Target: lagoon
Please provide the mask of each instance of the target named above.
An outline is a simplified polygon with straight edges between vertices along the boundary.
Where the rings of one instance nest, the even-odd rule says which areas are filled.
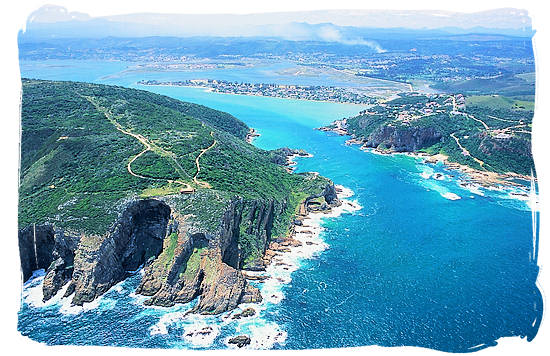
[[[26,284],[18,329],[33,339],[52,344],[93,344],[141,347],[225,348],[225,338],[235,332],[249,332],[263,342],[258,348],[297,349],[373,345],[392,346],[411,345],[453,352],[465,352],[493,345],[498,338],[509,336],[535,337],[542,314],[542,298],[535,284],[538,269],[533,251],[533,216],[528,204],[508,190],[466,189],[459,185],[461,174],[439,165],[428,165],[417,159],[403,155],[381,156],[345,144],[346,138],[313,129],[355,114],[363,108],[355,105],[212,93],[199,88],[138,86],[136,82],[142,79],[177,80],[197,77],[197,73],[151,72],[126,72],[127,63],[82,61],[27,62],[21,64],[22,76],[43,79],[87,81],[138,88],[201,104],[233,114],[261,134],[253,143],[261,148],[272,149],[285,146],[308,151],[314,157],[297,159],[297,171],[315,171],[352,190],[356,194],[350,198],[362,206],[361,210],[324,220],[320,237],[328,247],[300,263],[300,268],[291,274],[289,283],[272,287],[283,296],[277,303],[268,303],[257,318],[247,323],[228,323],[217,317],[180,318],[190,306],[179,306],[167,309],[144,307],[132,292],[139,280],[139,273],[111,289],[92,309],[72,311],[57,300],[45,306],[33,299],[40,277]],[[215,326],[215,336],[210,340],[189,339],[184,336],[198,324]],[[252,82],[262,75],[261,69],[237,72],[240,79]],[[434,173],[442,174],[443,179],[435,179]]]

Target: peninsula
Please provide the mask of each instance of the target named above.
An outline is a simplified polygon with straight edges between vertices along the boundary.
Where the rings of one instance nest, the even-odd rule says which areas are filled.
[[[293,150],[264,151],[245,142],[250,129],[242,122],[229,114],[144,91],[88,83],[60,82],[23,79],[21,166],[19,210],[19,249],[24,280],[28,280],[36,269],[46,270],[42,289],[45,302],[60,292],[76,306],[95,300],[135,270],[143,268],[143,277],[135,292],[148,297],[144,304],[166,306],[198,300],[191,313],[218,314],[235,308],[241,303],[259,302],[263,298],[243,270],[262,271],[273,256],[273,247],[289,245],[295,226],[310,211],[328,211],[339,204],[334,183],[318,174],[290,174],[285,166]]]
[[[141,80],[137,84],[141,85],[176,86],[184,86],[208,88],[214,92],[230,94],[249,95],[263,96],[293,99],[322,101],[358,104],[372,104],[376,103],[376,99],[372,95],[368,95],[359,89],[328,86],[315,86],[289,85],[266,83],[243,83],[220,80],[204,79],[191,79],[193,80],[173,81]]]
[[[496,95],[471,96],[440,94],[401,93],[395,99],[380,103],[361,112],[356,116],[335,121],[330,125],[319,129],[326,131],[333,131],[341,135],[351,135],[348,143],[361,145],[365,149],[369,148],[381,153],[408,152],[424,156],[430,162],[442,161],[452,168],[459,169],[468,174],[474,182],[486,185],[502,184],[515,185],[514,179],[529,179],[534,167],[531,151],[531,126],[533,114],[533,103]]]

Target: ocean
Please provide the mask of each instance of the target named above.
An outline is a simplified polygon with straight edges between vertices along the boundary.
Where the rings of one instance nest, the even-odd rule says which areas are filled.
[[[440,164],[424,164],[421,159],[403,155],[381,155],[344,144],[347,138],[313,129],[356,114],[364,107],[355,105],[212,93],[199,88],[140,86],[135,83],[142,79],[173,80],[204,78],[258,82],[275,69],[257,68],[197,72],[146,72],[126,71],[129,63],[86,61],[22,61],[22,76],[31,78],[86,81],[138,88],[201,104],[233,114],[262,135],[252,142],[264,150],[285,147],[307,150],[313,157],[296,159],[298,172],[317,171],[345,188],[347,207],[329,217],[312,216],[314,247],[294,250],[284,257],[291,269],[270,268],[271,279],[260,286],[265,300],[261,305],[251,305],[258,312],[251,318],[232,320],[230,312],[220,316],[182,316],[193,304],[164,308],[143,306],[144,297],[134,295],[141,271],[115,286],[100,299],[82,308],[72,307],[58,298],[42,304],[40,290],[43,271],[39,271],[24,285],[18,328],[24,336],[49,344],[98,345],[157,348],[226,348],[228,337],[248,333],[252,338],[251,348],[301,349],[374,345],[389,346],[410,345],[452,352],[467,352],[494,345],[498,338],[512,336],[534,338],[542,315],[542,298],[535,284],[538,271],[535,249],[537,219],[536,204],[520,194],[518,189],[488,189],[477,186],[463,186],[461,173],[449,170]],[[200,333],[206,326],[213,329],[207,336]],[[334,85],[325,79],[324,85]]]

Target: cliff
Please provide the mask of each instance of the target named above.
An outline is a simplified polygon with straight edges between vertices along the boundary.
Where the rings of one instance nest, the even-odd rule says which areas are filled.
[[[332,181],[315,174],[291,174],[287,169],[289,155],[306,153],[294,150],[264,151],[245,142],[246,125],[228,114],[143,91],[85,83],[23,80],[21,164],[19,211],[19,250],[24,281],[28,279],[34,270],[46,269],[42,298],[47,301],[66,287],[63,297],[78,305],[93,301],[134,271],[143,268],[142,281],[135,292],[149,297],[145,304],[167,306],[199,299],[193,311],[199,313],[220,313],[234,308],[240,303],[260,302],[261,294],[243,275],[242,270],[263,270],[267,245],[292,233],[292,223],[301,203],[306,209],[321,210],[338,203]]]
[[[374,148],[396,152],[412,152],[429,147],[441,142],[443,135],[439,129],[435,126],[423,125],[405,125],[393,123],[391,120],[377,120],[369,116],[359,115],[359,116],[347,119],[339,120],[328,126],[319,129],[323,131],[332,131],[342,135],[351,135],[354,143],[359,143],[365,147]]]
[[[394,152],[413,152],[423,148],[425,148],[437,143],[441,140],[442,134],[432,127],[418,127],[398,128],[391,126],[384,126],[376,129],[366,137],[362,139],[364,143],[364,146],[374,148],[384,148]]]
[[[472,168],[480,172],[488,172],[502,174],[501,178],[506,178],[510,173],[522,175],[527,180],[535,169],[531,152],[531,127],[533,111],[515,99],[496,96],[463,97],[463,95],[402,93],[393,99],[381,102],[362,111],[356,116],[338,120],[319,130],[332,131],[340,135],[349,135],[353,138],[348,143],[354,143],[383,152],[421,152],[433,155],[439,154],[448,157],[448,161]]]
[[[143,278],[135,293],[151,297],[144,303],[148,305],[172,306],[178,303],[187,303],[200,296],[199,302],[192,311],[197,313],[218,314],[235,308],[241,303],[254,303],[262,300],[259,290],[247,282],[241,271],[245,269],[253,270],[264,269],[264,253],[273,239],[272,231],[277,212],[281,210],[281,204],[273,201],[246,201],[238,196],[229,199],[223,211],[218,213],[219,223],[216,229],[208,229],[191,215],[177,212],[167,204],[177,205],[190,198],[182,196],[171,196],[166,198],[129,201],[124,206],[122,212],[109,232],[104,235],[74,235],[49,225],[30,226],[20,230],[21,262],[24,278],[28,278],[34,269],[46,268],[43,289],[43,300],[48,300],[69,282],[64,297],[71,298],[71,304],[78,305],[92,301],[106,292],[114,285],[127,277],[128,273],[144,266]],[[311,211],[325,210],[339,204],[334,186],[328,183],[323,190],[306,198],[302,205]],[[243,236],[253,237],[256,250],[251,250],[243,241]],[[324,205],[315,203],[321,198]]]

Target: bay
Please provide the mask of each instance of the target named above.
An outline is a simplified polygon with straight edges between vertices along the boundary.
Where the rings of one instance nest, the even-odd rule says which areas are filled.
[[[299,269],[292,273],[291,283],[279,287],[285,298],[279,303],[268,305],[254,325],[236,325],[216,319],[195,319],[182,321],[178,317],[190,306],[180,306],[169,309],[143,307],[132,293],[139,280],[138,274],[109,291],[94,309],[78,311],[76,315],[60,301],[45,306],[32,301],[40,278],[26,286],[19,316],[19,330],[33,339],[52,344],[93,344],[144,347],[222,348],[226,337],[237,331],[254,331],[258,338],[274,332],[286,335],[283,341],[264,345],[275,348],[294,349],[374,345],[393,346],[412,345],[454,352],[464,352],[492,345],[499,337],[513,336],[534,337],[542,312],[542,299],[535,283],[538,270],[533,254],[533,214],[526,201],[516,199],[511,190],[466,189],[459,185],[461,175],[440,165],[428,165],[405,155],[381,156],[345,144],[346,138],[313,129],[355,114],[363,107],[354,105],[211,93],[199,88],[138,86],[136,82],[142,79],[175,80],[194,78],[205,73],[127,72],[128,63],[83,61],[49,61],[21,63],[22,75],[33,78],[87,81],[133,87],[204,105],[233,114],[262,134],[253,143],[264,150],[285,147],[304,149],[314,156],[310,158],[298,158],[297,171],[315,171],[352,190],[356,194],[351,198],[363,207],[360,211],[325,220],[321,236],[329,248],[310,259],[303,260]],[[216,337],[201,344],[181,336],[193,327],[193,323],[218,325]],[[206,73],[211,76],[222,73],[220,80],[238,76],[244,81],[260,81],[266,68]],[[99,337],[90,337],[90,330],[97,330]],[[450,193],[461,198],[456,200],[448,199]]]

